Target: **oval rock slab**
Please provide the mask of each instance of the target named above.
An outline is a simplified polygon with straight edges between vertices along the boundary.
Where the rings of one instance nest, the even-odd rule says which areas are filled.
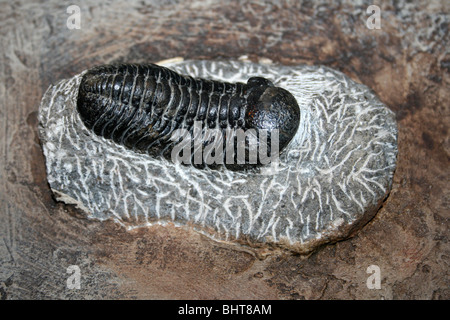
[[[366,86],[356,83],[340,72],[321,66],[282,66],[240,62],[184,61],[164,65],[177,72],[195,77],[231,82],[245,82],[252,76],[262,76],[292,93],[300,106],[301,116],[299,128],[294,138],[281,154],[279,164],[245,172],[224,170],[198,169],[134,152],[90,132],[83,124],[76,109],[77,94],[81,75],[62,81],[48,89],[43,98],[39,112],[39,132],[45,156],[49,184],[57,199],[66,203],[75,204],[90,218],[102,220],[111,219],[129,228],[170,223],[191,228],[214,239],[264,248],[279,247],[302,253],[309,252],[321,244],[344,239],[360,228],[372,218],[390,191],[396,163],[397,149],[397,128],[394,114]]]

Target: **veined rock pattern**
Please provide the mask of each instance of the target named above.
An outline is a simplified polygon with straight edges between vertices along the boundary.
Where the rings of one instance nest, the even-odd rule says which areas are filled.
[[[173,163],[168,160],[134,152],[95,134],[85,127],[76,109],[77,94],[82,74],[49,87],[41,103],[39,115],[40,125],[39,132],[46,160],[48,181],[57,199],[66,203],[75,204],[90,218],[102,220],[112,219],[129,228],[171,223],[175,225],[192,228],[214,239],[265,248],[272,247],[286,248],[299,253],[307,253],[321,244],[346,238],[372,218],[390,191],[397,157],[397,128],[394,114],[366,86],[356,83],[340,72],[321,66],[284,66],[237,61],[184,61],[168,63],[164,66],[184,75],[227,82],[245,82],[251,77],[264,77],[293,94],[300,108],[301,116],[297,133],[280,155],[279,163],[243,172],[224,170],[200,169]]]

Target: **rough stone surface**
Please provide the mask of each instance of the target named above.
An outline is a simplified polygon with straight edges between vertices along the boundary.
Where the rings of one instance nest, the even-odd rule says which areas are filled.
[[[17,0],[0,5],[0,226],[0,299],[143,299],[450,299],[449,191],[450,125],[450,87],[449,4],[442,0],[417,1],[253,1],[205,1],[201,0],[131,2],[111,1],[105,4],[90,0],[80,2],[81,30],[67,30],[67,4],[60,1],[33,2]],[[213,241],[195,232],[180,228],[156,226],[128,230],[114,222],[80,218],[80,210],[54,201],[47,179],[44,156],[38,138],[38,107],[49,85],[78,74],[81,70],[105,63],[131,61],[142,63],[181,55],[187,59],[234,60],[243,55],[256,62],[262,57],[284,65],[326,65],[373,89],[383,103],[395,112],[399,130],[397,166],[390,195],[375,217],[355,235],[347,240],[324,246],[306,258],[289,254],[272,255],[263,260],[256,259],[251,253]],[[381,8],[381,30],[368,29],[366,8],[373,3]],[[71,290],[66,287],[67,269],[72,264],[81,268],[81,290]],[[369,290],[366,285],[368,267],[375,264],[381,268],[381,289]]]
[[[190,76],[232,82],[244,82],[252,76],[263,76],[294,94],[301,110],[300,125],[294,138],[280,156],[279,163],[247,172],[238,172],[227,170],[198,169],[191,166],[185,166],[131,151],[92,133],[83,124],[76,109],[77,94],[81,75],[50,87],[44,97],[39,111],[40,135],[46,159],[48,181],[58,200],[76,205],[87,213],[87,217],[103,220],[112,219],[131,228],[158,224],[190,225],[196,230],[219,240],[235,240],[256,245],[270,244],[289,248],[305,254],[322,243],[343,239],[371,219],[391,188],[397,153],[397,129],[394,113],[381,103],[368,88],[329,68],[306,66],[282,66],[237,62],[186,61],[168,65],[174,70]]]

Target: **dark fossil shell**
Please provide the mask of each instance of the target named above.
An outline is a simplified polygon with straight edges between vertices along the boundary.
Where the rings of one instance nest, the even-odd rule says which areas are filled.
[[[82,77],[78,95],[77,108],[84,125],[96,134],[136,151],[156,156],[172,157],[172,150],[179,144],[183,137],[174,138],[174,134],[177,129],[184,129],[194,140],[200,133],[202,138],[201,146],[203,151],[214,142],[216,147],[210,155],[214,155],[218,150],[217,146],[222,144],[224,152],[218,157],[223,160],[210,163],[203,156],[197,161],[194,143],[189,143],[190,156],[189,163],[201,167],[214,167],[218,164],[225,164],[227,168],[239,170],[263,164],[258,157],[256,161],[250,156],[251,150],[258,150],[264,145],[266,154],[270,154],[274,148],[272,142],[277,142],[277,151],[281,152],[295,135],[300,121],[300,110],[295,98],[287,91],[272,84],[269,80],[259,77],[252,77],[245,83],[229,83],[182,76],[167,68],[151,64],[141,65],[124,64],[101,66],[88,70]],[[239,160],[235,131],[239,129],[245,132],[253,130],[254,140],[245,135],[245,156]],[[205,132],[214,129],[222,135],[205,138]],[[232,149],[225,146],[227,141],[232,141]],[[197,125],[201,128],[198,134],[194,131]],[[277,133],[277,140],[273,133]]]

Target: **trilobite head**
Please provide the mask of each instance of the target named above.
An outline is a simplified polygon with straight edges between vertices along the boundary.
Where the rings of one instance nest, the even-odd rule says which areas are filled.
[[[278,130],[279,138],[279,151],[285,148],[295,135],[300,121],[300,110],[296,100],[291,93],[284,89],[279,87],[275,87],[272,82],[264,78],[258,77],[253,77],[248,80],[247,85],[247,92],[248,96],[247,101],[246,124],[246,128],[253,128],[259,130],[266,130],[270,133],[274,130]]]

